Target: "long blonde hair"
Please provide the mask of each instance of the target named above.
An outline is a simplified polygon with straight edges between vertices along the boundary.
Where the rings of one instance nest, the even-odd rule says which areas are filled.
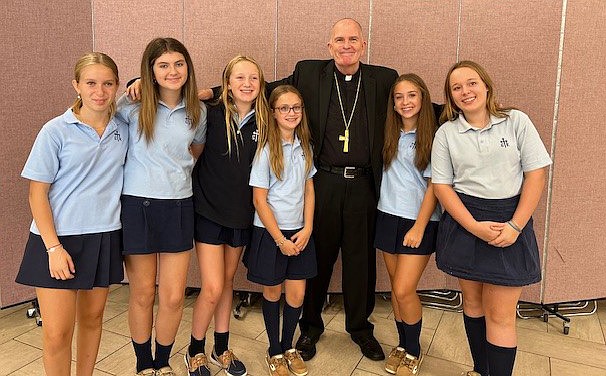
[[[500,118],[507,117],[510,110],[515,109],[512,107],[504,107],[497,103],[494,84],[491,78],[483,67],[477,63],[469,60],[462,60],[452,65],[447,74],[444,87],[444,94],[446,101],[442,112],[440,116],[440,123],[455,120],[459,115],[461,111],[456,105],[450,87],[450,77],[454,70],[465,67],[474,70],[479,76],[484,83],[488,91],[487,94],[486,107],[490,115],[492,115]]]
[[[197,94],[197,87],[195,77],[194,67],[190,55],[184,45],[174,38],[156,38],[148,43],[142,57],[141,66],[141,88],[142,90],[138,129],[140,134],[144,135],[147,142],[153,140],[154,136],[154,126],[158,103],[160,99],[159,86],[154,77],[153,68],[155,61],[163,54],[169,52],[175,52],[180,53],[184,56],[187,66],[188,76],[181,90],[181,94],[185,101],[185,105],[186,113],[192,129],[198,125],[201,116],[200,103]]]
[[[117,66],[113,59],[104,53],[98,52],[90,52],[80,57],[76,63],[74,70],[74,80],[79,83],[83,69],[88,66],[99,64],[109,68],[112,72],[117,85],[119,85],[119,75]],[[78,95],[72,106],[73,112],[78,115],[83,104],[82,99]],[[109,113],[110,119],[116,113],[116,101],[113,97],[109,109]]]
[[[267,143],[269,146],[269,159],[271,168],[278,180],[282,180],[282,175],[284,168],[284,162],[281,132],[274,116],[270,116],[268,129],[263,138],[260,137],[257,148],[257,155],[261,153]],[[313,154],[311,144],[311,136],[305,111],[303,108],[301,121],[295,129],[295,134],[299,140],[305,157],[305,174],[308,175],[313,165]],[[276,111],[275,104],[282,95],[288,93],[293,93],[297,95],[301,102],[301,106],[304,107],[304,102],[301,94],[296,88],[290,85],[280,85],[273,90],[269,99],[269,104],[272,111]]]
[[[416,146],[415,156],[414,160],[415,166],[419,171],[423,171],[428,166],[431,155],[431,150],[434,136],[437,129],[437,124],[429,91],[423,80],[417,75],[413,73],[409,73],[400,76],[394,83],[391,88],[388,103],[385,131],[385,141],[383,151],[383,156],[384,168],[387,169],[397,155],[400,135],[403,124],[402,117],[397,112],[394,107],[394,92],[397,85],[401,82],[406,81],[411,83],[419,89],[421,96],[421,108],[419,112],[416,124],[415,142]]]
[[[267,101],[265,94],[266,86],[262,69],[258,63],[251,57],[241,55],[237,55],[229,61],[223,71],[221,93],[218,101],[222,103],[225,109],[225,121],[228,150],[228,154],[231,154],[232,147],[232,143],[235,144],[239,159],[238,144],[236,139],[237,129],[237,124],[235,124],[233,119],[238,113],[234,102],[233,95],[229,87],[229,80],[235,65],[241,62],[249,62],[256,66],[259,75],[260,87],[259,93],[255,101],[254,105],[257,130],[259,135],[259,139],[264,139],[269,117],[269,113]]]

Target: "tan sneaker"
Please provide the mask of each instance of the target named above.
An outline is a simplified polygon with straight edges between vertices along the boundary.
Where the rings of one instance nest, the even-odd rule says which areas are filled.
[[[401,361],[405,356],[406,352],[404,348],[398,346],[392,349],[385,363],[385,371],[391,374],[396,374],[399,365]]]
[[[235,355],[231,349],[224,351],[220,356],[216,354],[214,349],[210,357],[210,362],[223,369],[226,375],[227,376],[247,376],[247,370],[245,366]]]
[[[303,359],[302,358],[298,350],[294,349],[287,350],[284,354],[284,357],[287,363],[288,368],[294,375],[299,376],[304,376],[308,374],[308,370]]]
[[[136,372],[136,376],[155,376],[157,371],[152,368],[147,368],[149,369],[145,369],[137,373]]]
[[[161,368],[160,369],[155,371],[155,375],[158,376],[176,376],[173,370],[170,366],[166,366]]]
[[[422,353],[419,358],[407,353],[401,362],[396,372],[396,376],[409,376],[417,374],[423,358]]]
[[[483,376],[479,373],[474,371],[466,371],[468,372],[464,372],[460,375],[463,376]]]
[[[210,370],[208,366],[208,360],[207,356],[203,353],[199,353],[192,357],[189,356],[189,353],[186,349],[186,354],[184,355],[184,359],[188,372],[188,376],[210,376],[211,374]]]
[[[266,363],[268,367],[269,373],[270,376],[288,376],[289,372],[286,360],[282,354],[280,354],[270,357],[266,355]]]

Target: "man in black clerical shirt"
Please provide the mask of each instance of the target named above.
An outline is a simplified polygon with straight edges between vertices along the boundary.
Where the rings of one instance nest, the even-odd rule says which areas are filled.
[[[335,263],[340,250],[342,261],[342,287],[346,320],[346,328],[365,356],[373,360],[383,360],[385,356],[373,333],[373,326],[368,319],[374,308],[374,297],[376,277],[376,252],[373,246],[376,208],[382,169],[381,153],[383,145],[387,102],[391,86],[398,76],[396,70],[360,63],[366,47],[360,24],[352,19],[342,19],[333,25],[328,46],[332,60],[306,60],[298,62],[292,75],[287,78],[270,84],[270,88],[283,84],[292,84],[302,92],[314,144],[314,160],[318,171],[314,177],[315,207],[313,236],[316,245],[318,276],[308,281],[300,324],[301,334],[296,345],[305,361],[315,356],[315,345],[325,329],[321,314]]]

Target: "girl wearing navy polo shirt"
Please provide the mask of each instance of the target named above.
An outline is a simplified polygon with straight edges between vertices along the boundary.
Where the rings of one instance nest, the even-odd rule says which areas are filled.
[[[193,204],[191,182],[191,171],[204,146],[206,126],[206,109],[197,98],[194,69],[189,53],[182,43],[172,38],[156,38],[148,44],[142,57],[141,68],[142,97],[140,103],[130,103],[125,95],[119,101],[119,115],[129,123],[130,141],[125,170],[122,204],[122,218],[124,238],[124,258],[130,286],[129,309],[129,327],[137,360],[136,367],[138,375],[174,375],[168,360],[182,316],[186,280],[193,240]],[[158,310],[155,323],[155,354],[152,358],[151,338],[153,321],[153,307],[158,280]]]
[[[464,323],[475,368],[466,375],[499,376],[512,374],[516,353],[516,308],[523,286],[541,281],[539,255],[531,217],[539,202],[546,178],[546,166],[551,165],[551,160],[533,124],[525,113],[514,109],[502,107],[496,99],[492,80],[480,65],[471,61],[462,61],[453,65],[448,72],[444,86],[446,102],[441,118],[444,123],[436,133],[432,151],[432,172],[435,194],[446,211],[441,219],[436,248],[436,257],[438,268],[458,278],[463,296]]]
[[[259,137],[266,126],[268,113],[263,73],[259,65],[250,57],[236,56],[228,63],[223,72],[220,98],[216,104],[209,106],[207,145],[193,172],[193,184],[195,208],[195,228],[194,237],[201,278],[201,290],[193,309],[191,340],[185,359],[190,376],[209,376],[208,360],[225,370],[225,374],[233,376],[243,376],[247,374],[246,367],[229,348],[229,328],[233,295],[233,280],[244,246],[248,244],[254,211],[252,204],[252,189],[248,184],[251,166]],[[214,316],[214,346],[209,358],[205,352],[206,332]]]
[[[416,292],[419,281],[431,255],[435,250],[435,242],[439,217],[439,210],[433,190],[430,161],[431,147],[437,124],[428,88],[422,79],[414,74],[406,74],[399,77],[393,85],[389,98],[385,131],[385,143],[383,151],[384,168],[378,208],[375,243],[375,247],[382,251],[392,287],[392,303],[399,339],[399,345],[392,350],[386,361],[385,371],[400,376],[417,374],[422,358],[420,346],[420,337],[422,322],[422,309],[420,300]]]
[[[289,370],[298,376],[307,375],[307,369],[300,354],[292,345],[293,336],[300,316],[305,293],[306,279],[314,277],[317,273],[314,243],[311,237],[314,211],[314,190],[312,177],[315,172],[309,131],[302,97],[297,89],[289,85],[282,85],[274,89],[268,101],[273,113],[265,137],[260,140],[251,172],[250,184],[253,188],[253,202],[256,210],[251,244],[244,255],[244,262],[248,269],[247,279],[263,285],[263,314],[269,342],[269,347],[266,359],[270,375],[275,376],[287,375]],[[283,310],[282,335],[280,340],[280,301],[283,285],[285,290],[285,302]]]
[[[33,220],[24,256],[16,282],[36,287],[36,293],[44,319],[43,332],[43,358],[46,375],[69,375],[71,368],[71,347],[76,320],[78,329],[76,365],[77,375],[92,375],[101,337],[102,321],[109,284],[121,283],[123,276],[121,254],[120,193],[122,188],[123,170],[128,143],[127,125],[113,117],[116,108],[115,97],[118,86],[118,70],[113,60],[105,54],[94,52],[82,56],[76,64],[72,84],[78,95],[74,104],[62,115],[51,120],[40,130],[21,175],[30,180],[29,199]]]

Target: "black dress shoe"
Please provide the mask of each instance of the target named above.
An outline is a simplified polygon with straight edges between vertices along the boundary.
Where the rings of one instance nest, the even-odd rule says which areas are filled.
[[[385,360],[385,355],[379,343],[374,336],[370,335],[371,336],[366,336],[354,339],[354,340],[360,347],[362,354],[366,357],[372,360],[376,361]]]
[[[304,361],[308,361],[314,357],[316,353],[316,344],[319,338],[315,338],[308,335],[302,333],[296,343],[295,347],[299,352]]]

